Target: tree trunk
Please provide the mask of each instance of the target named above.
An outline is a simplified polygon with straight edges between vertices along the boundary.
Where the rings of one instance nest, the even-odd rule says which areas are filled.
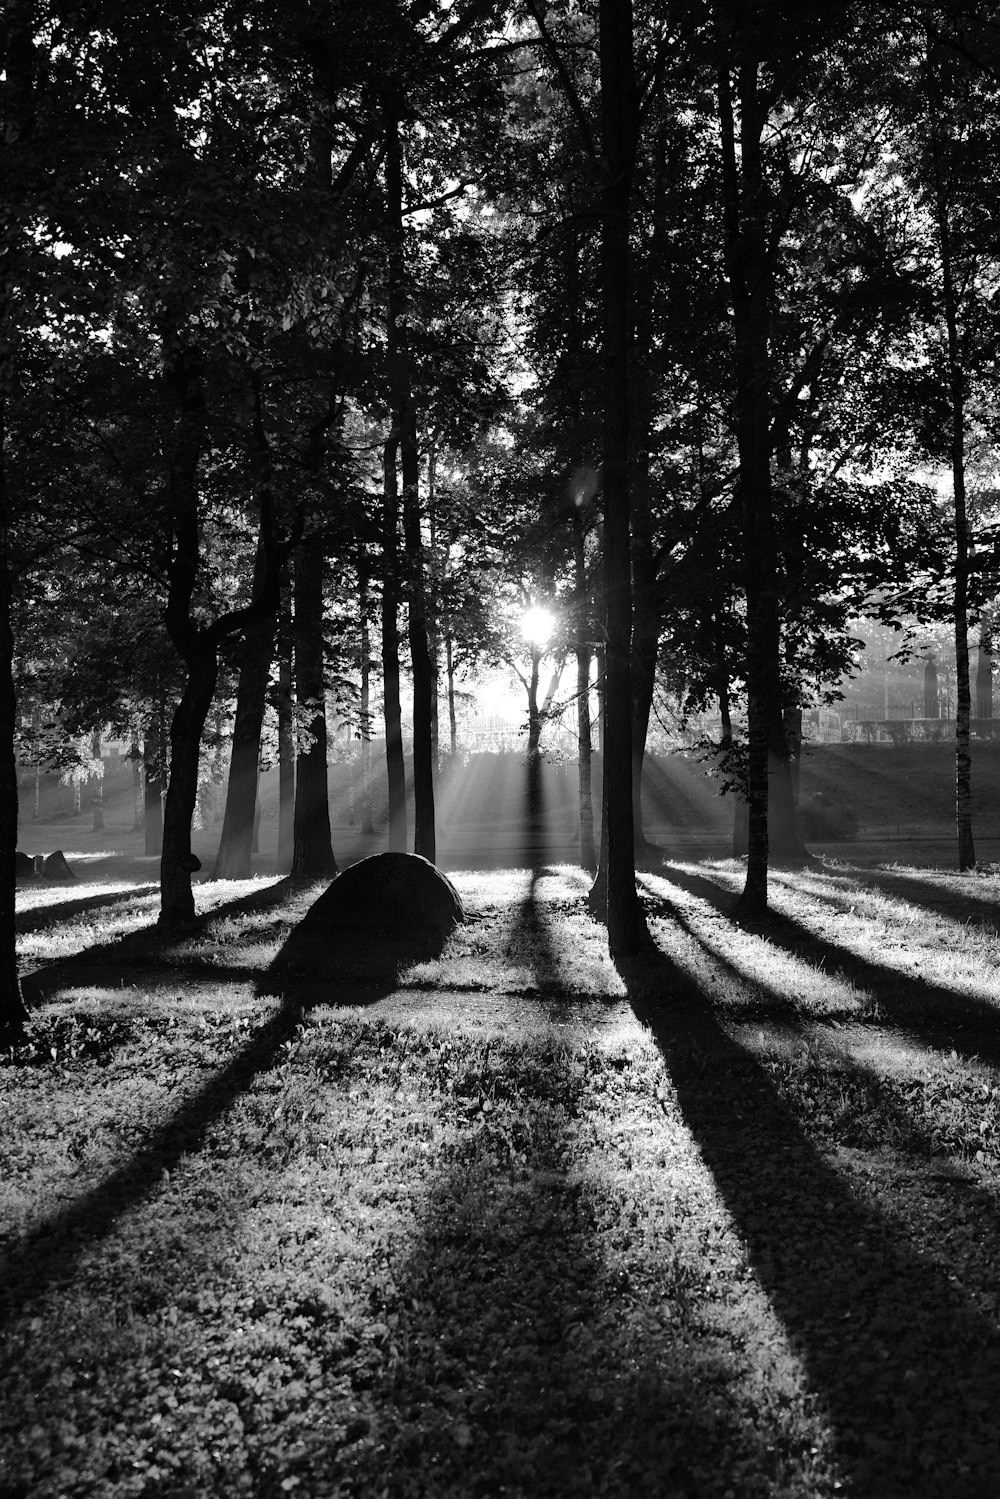
[[[143,778],[141,766],[142,752],[138,726],[138,717],[132,719],[130,734],[130,765],[132,777],[133,797],[133,820],[132,831],[136,832],[143,826],[144,820]]]
[[[449,726],[449,743],[451,756],[453,760],[457,754],[457,714],[455,684],[455,674],[456,670],[454,660],[453,640],[449,629],[445,637],[446,670]]]
[[[11,505],[6,464],[6,405],[16,381],[14,305],[17,284],[13,249],[17,229],[0,230],[0,1035],[9,1040],[19,1035],[28,1016],[18,978],[15,944],[16,866],[18,810],[18,793],[15,742],[17,710],[14,670],[13,598],[10,549]],[[6,172],[6,157],[17,152],[19,140],[29,138],[33,112],[33,37],[38,24],[34,6],[11,0],[6,14],[6,84],[4,92],[5,117],[0,122],[0,175]]]
[[[295,684],[297,707],[309,713],[305,726],[314,739],[309,748],[300,752],[297,759],[294,813],[294,845],[291,874],[294,879],[312,880],[331,879],[337,872],[330,829],[327,760],[327,733],[325,703],[323,575],[324,557],[320,537],[308,538],[297,550],[295,563],[294,622]]]
[[[104,831],[104,816],[102,739],[100,729],[95,729],[92,736],[91,751],[91,758],[94,763],[94,783],[92,797],[93,822],[92,829],[95,833]]]
[[[360,626],[360,642],[361,780],[361,832],[366,835],[374,835],[372,794],[371,701],[371,648],[369,614],[369,579],[367,549],[362,545],[360,549],[358,569]]]
[[[576,637],[575,649],[577,673],[576,678],[578,761],[578,800],[580,863],[582,868],[595,873],[597,865],[594,831],[590,694],[590,678],[592,657],[587,587],[584,529],[579,506],[574,505],[572,515],[574,570],[574,590],[577,602]]]
[[[633,570],[635,604],[632,643],[632,757],[633,835],[637,849],[651,849],[644,834],[642,804],[642,775],[655,685],[661,615],[660,592],[656,576],[656,563],[644,545],[635,558]]]
[[[397,440],[391,435],[383,447],[383,502],[382,525],[383,558],[381,624],[386,769],[388,785],[388,849],[393,852],[405,852],[407,847],[407,816],[401,716],[398,617],[398,482],[396,468]]]
[[[402,482],[403,533],[406,562],[406,601],[413,690],[413,753],[414,851],[434,863],[436,854],[432,728],[433,674],[428,641],[427,612],[419,497],[419,460],[409,352],[408,303],[409,293],[403,225],[402,153],[397,119],[390,113],[386,122],[386,196],[390,214],[389,237],[388,316],[387,352],[392,390],[393,418],[399,441]]]
[[[540,742],[542,727],[542,718],[538,697],[540,673],[541,652],[536,646],[532,646],[529,676],[522,679],[526,688],[528,701],[527,772],[527,804],[526,809],[529,820],[536,821],[541,812],[541,769]]]
[[[638,128],[638,92],[634,69],[631,0],[599,0],[602,153],[600,192],[601,218],[600,272],[602,312],[604,563],[607,656],[605,697],[604,830],[607,841],[606,916],[610,956],[623,959],[640,951],[642,923],[635,882],[632,791],[632,728],[631,651],[632,613],[628,455],[629,443],[630,250],[629,246],[631,182]]]
[[[143,742],[142,760],[143,764],[144,830],[144,854],[158,857],[162,852],[163,820],[163,803],[162,794],[165,781],[166,764],[164,726],[164,716],[162,706],[158,702],[152,706]]]
[[[285,568],[278,617],[277,649],[278,653],[278,677],[276,699],[278,751],[278,823],[277,856],[279,870],[287,874],[291,868],[294,846],[294,805],[295,761],[293,723],[293,691],[292,668],[293,632],[290,603],[290,582]]]
[[[970,565],[970,550],[965,471],[965,380],[952,243],[952,227],[943,160],[942,109],[936,85],[934,58],[929,46],[928,67],[936,218],[940,257],[943,306],[947,336],[949,412],[951,429],[950,452],[953,486],[955,556],[953,584],[953,618],[956,670],[956,820],[959,870],[974,869],[976,861],[972,824],[971,759],[971,695],[968,628]]]
[[[192,887],[191,827],[197,801],[201,739],[216,687],[219,645],[227,636],[246,629],[277,605],[279,563],[273,543],[270,495],[265,489],[260,496],[260,537],[265,559],[262,588],[249,607],[225,614],[206,627],[192,620],[191,610],[200,562],[200,523],[197,481],[206,419],[200,356],[181,342],[175,328],[167,328],[164,337],[164,382],[174,426],[168,493],[172,538],[165,617],[168,634],[187,668],[187,681],[170,728],[171,763],[163,814],[163,836],[160,871],[161,893],[160,924],[168,928],[189,923],[196,917]]]
[[[429,556],[427,606],[427,640],[430,676],[430,730],[432,767],[435,787],[441,770],[440,747],[440,604],[438,546],[436,520],[436,450],[432,437],[428,455],[427,506],[429,525]]]
[[[740,149],[738,166],[727,37],[719,37],[723,58],[717,79],[722,152],[726,266],[733,312],[735,389],[746,600],[748,729],[748,852],[746,881],[739,907],[749,915],[764,912],[768,901],[769,825],[782,829],[781,858],[799,860],[808,857],[797,831],[782,713],[780,619],[777,586],[777,546],[771,485],[770,299],[773,270],[768,235],[768,199],[763,176],[761,142],[767,114],[760,97],[757,60],[738,59]]]
[[[225,808],[216,859],[211,876],[214,880],[249,880],[252,871],[253,839],[256,817],[256,798],[261,760],[261,734],[274,653],[274,629],[278,610],[272,610],[243,632],[243,648],[240,653],[240,678],[238,682]],[[255,589],[261,588],[265,565],[264,552],[258,547],[255,568]]]
[[[632,781],[634,838],[637,849],[650,850],[644,833],[642,805],[643,768],[655,686],[664,591],[658,579],[658,563],[654,544],[650,466],[654,416],[650,365],[653,355],[653,292],[664,258],[669,255],[669,230],[665,201],[664,182],[666,147],[661,133],[653,153],[652,230],[640,268],[635,275],[634,318],[634,367],[630,447],[630,491],[633,598],[632,663]]]
[[[923,717],[934,719],[939,717],[939,702],[938,693],[939,689],[936,658],[929,655],[925,664],[923,698]]]
[[[993,715],[993,642],[991,628],[985,619],[980,624],[979,646],[976,683],[977,716],[983,719],[991,719]]]
[[[16,699],[14,680],[14,639],[12,625],[12,593],[9,551],[10,512],[5,461],[5,400],[12,376],[10,305],[12,273],[5,254],[0,261],[0,1034],[6,1041],[18,1036],[29,1016],[20,989],[15,947],[16,858],[18,819],[18,793],[15,751]]]
[[[222,829],[212,879],[246,879],[251,877],[261,738],[275,637],[276,615],[273,611],[244,632],[235,713],[231,756]]]
[[[170,727],[170,762],[166,796],[163,806],[163,822],[160,876],[161,898],[160,924],[167,927],[190,923],[196,917],[191,877],[194,867],[191,845],[191,830],[197,799],[202,730],[212,705],[217,679],[218,662],[216,644],[205,642],[199,650],[189,649],[187,660],[187,681]]]

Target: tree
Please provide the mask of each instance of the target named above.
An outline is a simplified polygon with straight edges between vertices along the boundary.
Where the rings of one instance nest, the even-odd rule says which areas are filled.
[[[601,0],[599,11],[601,92],[601,270],[603,397],[602,470],[606,636],[603,825],[607,848],[606,909],[609,949],[613,958],[626,958],[638,952],[642,923],[636,890],[632,794],[631,547],[629,492],[629,357],[632,323],[629,297],[631,282],[630,223],[631,184],[639,129],[639,94],[633,54],[632,0]]]

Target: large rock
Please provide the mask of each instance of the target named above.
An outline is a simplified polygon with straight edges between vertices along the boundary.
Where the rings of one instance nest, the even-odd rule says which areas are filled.
[[[28,855],[17,849],[15,856],[15,874],[17,883],[36,879],[36,865],[34,857]]]
[[[460,896],[447,877],[424,857],[402,853],[381,853],[364,859],[344,870],[310,908],[302,924],[314,930],[318,927],[369,927],[411,932],[443,933],[464,922],[465,914]]]
[[[62,851],[58,850],[47,856],[44,861],[44,876],[48,881],[65,882],[75,881],[76,877],[70,868]]]

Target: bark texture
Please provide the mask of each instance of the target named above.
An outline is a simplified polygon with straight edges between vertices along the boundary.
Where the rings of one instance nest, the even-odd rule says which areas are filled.
[[[433,863],[436,856],[433,735],[433,699],[435,680],[429,642],[426,586],[419,497],[419,463],[409,341],[408,311],[409,287],[405,252],[402,151],[397,117],[390,111],[386,124],[386,194],[389,213],[388,346],[394,429],[398,435],[402,485],[402,506],[408,639],[411,661],[413,693],[413,757],[414,851]]]
[[[629,237],[631,186],[638,127],[638,91],[634,68],[631,0],[601,0],[599,9],[602,153],[600,182],[603,420],[604,580],[606,612],[606,653],[603,791],[603,834],[607,846],[606,911],[609,951],[615,959],[636,955],[641,945],[642,923],[635,882],[632,788],[632,709],[631,654],[632,610],[629,485],[629,351],[631,338]]]
[[[329,812],[323,628],[323,589],[324,557],[319,538],[312,537],[297,550],[295,561],[294,633],[296,699],[300,710],[308,710],[307,727],[312,737],[312,744],[297,756],[294,819],[294,847],[291,873],[293,878],[316,880],[332,878],[338,871],[332,845]]]
[[[797,862],[809,857],[798,832],[783,719],[781,676],[781,635],[777,577],[777,546],[771,478],[771,423],[770,312],[773,269],[768,230],[768,193],[763,171],[762,140],[768,114],[760,89],[758,60],[731,53],[732,39],[718,10],[718,99],[722,153],[726,267],[733,315],[735,398],[739,461],[739,496],[744,554],[747,644],[748,755],[748,848],[746,881],[740,904],[743,912],[756,915],[767,909],[770,856]],[[732,80],[735,73],[739,110],[739,154],[736,148],[736,124]],[[779,834],[782,846],[772,849],[769,831]]]
[[[383,482],[382,537],[383,558],[381,618],[381,635],[386,766],[388,789],[388,848],[390,852],[407,852],[407,815],[400,693],[399,637],[398,624],[399,594],[398,524],[399,516],[398,480],[396,464],[398,442],[392,436],[383,447]]]

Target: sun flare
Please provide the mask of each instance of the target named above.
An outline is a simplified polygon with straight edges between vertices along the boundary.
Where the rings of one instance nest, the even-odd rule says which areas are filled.
[[[551,610],[541,605],[532,605],[523,615],[521,627],[523,636],[528,644],[537,648],[542,648],[547,645],[554,632],[555,626],[555,616]]]

